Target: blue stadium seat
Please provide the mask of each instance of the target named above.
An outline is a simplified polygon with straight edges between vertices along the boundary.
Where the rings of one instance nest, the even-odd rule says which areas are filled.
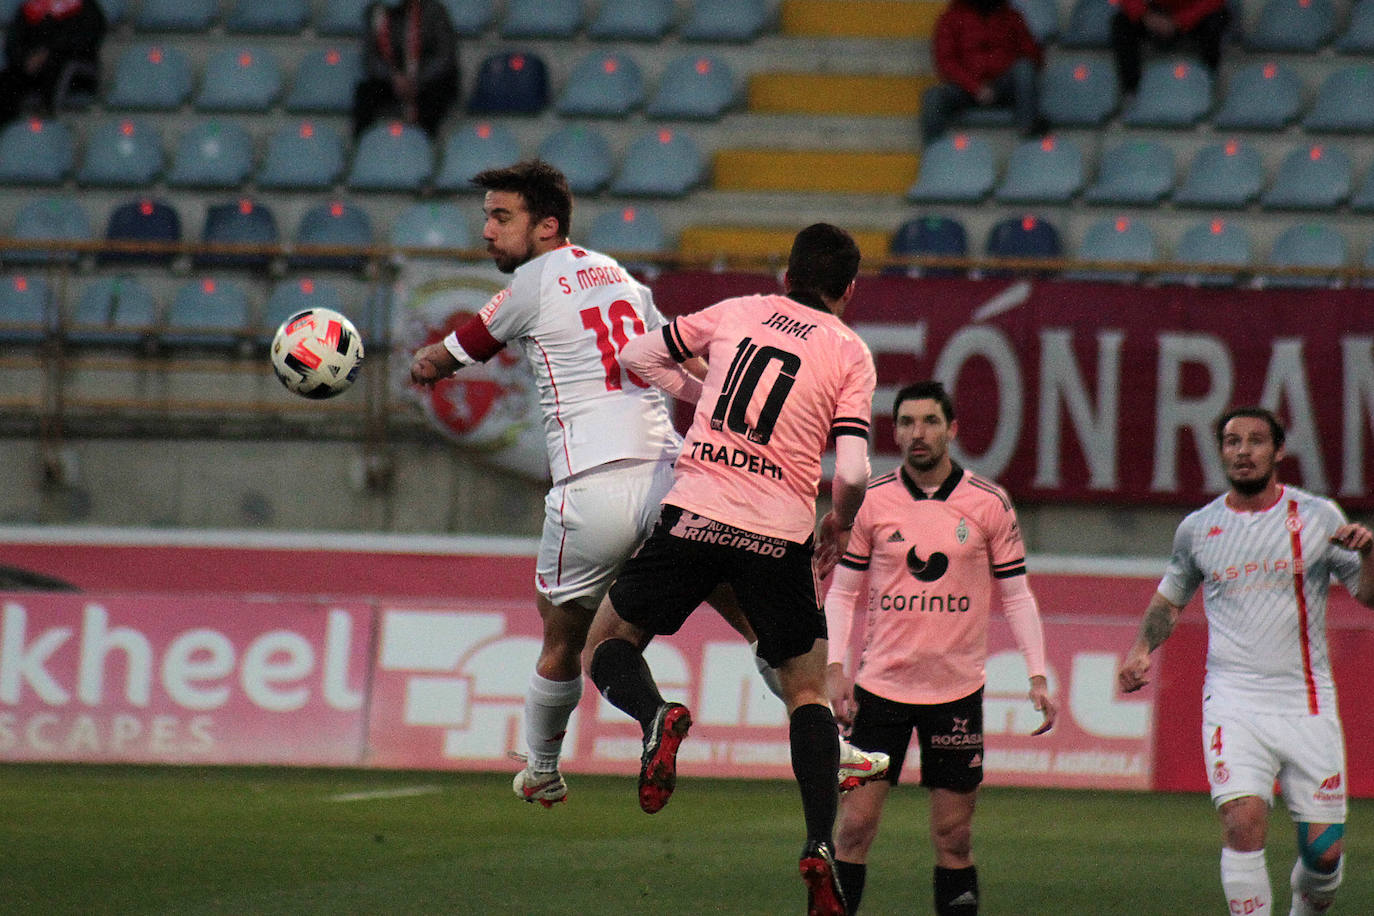
[[[1042,115],[1052,124],[1058,126],[1096,126],[1105,122],[1117,108],[1119,92],[1116,71],[1110,61],[1079,54],[1055,58],[1046,64],[1040,75],[1040,107]]]
[[[341,246],[364,247],[371,246],[374,241],[371,219],[362,207],[340,200],[332,200],[312,206],[302,214],[294,239],[298,246]],[[358,270],[367,262],[363,255],[306,252],[293,254],[287,260],[292,269],[323,269]]]
[[[264,307],[262,319],[258,326],[259,335],[264,341],[270,340],[282,323],[294,315],[311,308],[327,308],[346,314],[348,310],[337,286],[327,281],[308,276],[301,276],[281,280],[275,284]]]
[[[75,157],[75,145],[71,130],[65,122],[35,118],[18,118],[0,129],[0,184],[19,185],[52,185],[62,183],[72,171]]]
[[[324,0],[323,4],[318,8],[315,21],[315,29],[320,35],[335,36],[356,36],[364,33],[364,16],[367,8],[374,0]]]
[[[226,20],[226,30],[236,33],[261,34],[298,34],[308,25],[311,13],[309,0],[235,0],[233,7]]]
[[[1355,54],[1365,54],[1374,53],[1374,0],[1359,0],[1352,7],[1345,27],[1337,38],[1335,44],[1336,50],[1342,53]]]
[[[378,121],[366,129],[356,142],[352,165],[345,182],[352,189],[379,191],[418,191],[427,183],[434,170],[434,152],[429,136],[418,126],[400,121]]]
[[[93,279],[83,288],[71,310],[67,338],[71,343],[103,346],[127,346],[140,344],[149,339],[158,320],[158,304],[150,291],[135,276],[100,276]]]
[[[455,32],[462,38],[474,38],[480,36],[493,24],[495,12],[492,0],[442,0]]]
[[[165,319],[166,328],[161,337],[163,344],[173,347],[203,347],[226,348],[235,346],[242,342],[249,329],[250,301],[246,291],[238,282],[220,277],[207,277],[187,281],[178,287],[169,303]]]
[[[99,5],[106,16],[107,24],[112,25],[118,24],[124,22],[126,17],[128,0],[99,0]]]
[[[993,193],[998,201],[1022,203],[1066,203],[1080,191],[1084,183],[1084,160],[1081,148],[1077,142],[1067,137],[1052,135],[1025,141],[1015,147],[1009,158],[1006,174]]]
[[[201,239],[203,243],[217,245],[236,245],[275,246],[281,242],[276,217],[270,207],[247,197],[235,201],[216,203],[207,208]],[[191,262],[196,269],[219,268],[263,268],[269,264],[272,256],[268,253],[230,252],[207,252],[195,255]]]
[[[1319,223],[1308,223],[1291,227],[1279,235],[1272,247],[1268,263],[1274,267],[1332,268],[1333,270],[1345,267],[1348,259],[1348,246],[1345,237],[1330,226]],[[1338,273],[1325,274],[1290,275],[1266,274],[1262,279],[1266,286],[1288,288],[1308,288],[1330,286],[1338,281]]]
[[[771,13],[767,0],[694,0],[690,13],[679,31],[680,38],[690,41],[734,43],[749,43],[758,38],[769,24]]]
[[[668,63],[660,77],[657,88],[644,109],[650,118],[669,119],[714,120],[720,118],[737,100],[739,89],[733,71],[721,57],[707,54],[691,54],[675,58]]]
[[[182,239],[182,228],[179,213],[167,202],[147,197],[124,202],[115,206],[110,212],[104,237],[108,241],[120,243],[163,244],[179,243]],[[102,265],[139,263],[166,266],[176,257],[174,252],[110,252],[102,252],[96,260]]]
[[[1243,208],[1258,199],[1264,180],[1263,161],[1255,148],[1248,144],[1232,139],[1203,147],[1193,157],[1184,180],[1173,196],[1174,203],[1181,206],[1236,209]]]
[[[1106,48],[1110,45],[1111,21],[1119,5],[1111,0],[1075,0],[1070,12],[1067,25],[1060,35],[1058,42],[1063,48]]]
[[[1351,197],[1349,202],[1350,210],[1360,213],[1369,213],[1374,212],[1374,166],[1366,171],[1363,181]]]
[[[1160,283],[1178,283],[1194,286],[1230,286],[1236,283],[1241,271],[1248,269],[1252,260],[1252,244],[1248,233],[1241,223],[1220,218],[1210,218],[1191,225],[1181,234],[1172,260],[1181,264],[1199,267],[1228,267],[1236,270],[1223,272],[1201,271],[1159,275]]]
[[[997,177],[997,165],[994,152],[990,144],[980,137],[963,133],[949,132],[924,149],[921,157],[917,179],[907,191],[907,200],[918,203],[976,203],[986,198],[991,192]]]
[[[35,344],[44,340],[55,324],[53,297],[49,283],[42,276],[25,273],[11,273],[0,278],[0,344]]]
[[[30,241],[49,240],[68,242],[91,242],[94,236],[91,221],[85,207],[76,198],[53,196],[34,199],[22,205],[16,215],[11,235],[15,239]],[[79,252],[41,249],[15,249],[4,253],[4,262],[26,264],[59,262],[74,263],[79,259]]]
[[[620,254],[648,254],[662,252],[668,248],[666,234],[657,216],[653,211],[643,207],[628,206],[622,208],[603,211],[594,218],[588,234],[588,245],[595,250]]]
[[[452,130],[444,144],[439,170],[435,180],[435,188],[446,191],[475,191],[469,180],[479,172],[512,164],[520,159],[520,149],[514,133],[507,126],[487,121],[478,121],[464,124]]]
[[[266,112],[275,104],[282,92],[283,78],[281,67],[276,55],[264,47],[234,46],[222,46],[211,52],[206,62],[199,91],[194,97],[193,104],[198,110],[214,112],[227,111]]]
[[[581,27],[584,16],[581,0],[507,0],[504,17],[500,26],[500,35],[506,39],[565,39],[573,37]]]
[[[546,64],[538,55],[525,52],[499,52],[486,57],[479,67],[473,92],[468,103],[469,112],[477,114],[534,114],[543,110],[549,103],[549,81]]]
[[[1265,0],[1253,27],[1245,33],[1245,44],[1248,49],[1258,51],[1313,52],[1331,43],[1336,27],[1336,14],[1332,0]]]
[[[1174,184],[1176,167],[1173,149],[1158,140],[1137,139],[1124,141],[1108,149],[1100,158],[1097,178],[1088,188],[1084,195],[1085,201],[1096,204],[1151,206],[1157,204],[1168,195]]]
[[[1290,151],[1281,161],[1272,186],[1260,196],[1261,205],[1268,209],[1300,209],[1329,210],[1343,205],[1351,194],[1353,179],[1352,163],[1348,155],[1338,148],[1320,144],[1304,145]]]
[[[625,117],[643,104],[646,92],[643,74],[637,62],[628,54],[611,50],[593,52],[583,57],[574,68],[555,106],[560,114],[568,116],[611,117]]]
[[[360,50],[355,47],[326,46],[306,50],[298,60],[292,85],[286,96],[284,107],[288,112],[346,114],[351,112],[355,87],[362,80],[363,68]]]
[[[105,99],[106,107],[113,109],[175,111],[190,99],[192,88],[192,72],[189,56],[179,48],[160,44],[139,44],[125,49],[116,60],[112,83]]]
[[[1341,68],[1330,73],[1319,88],[1312,105],[1303,119],[1303,127],[1309,131],[1346,132],[1368,133],[1374,130],[1374,69],[1366,63]]]
[[[1230,80],[1225,97],[1212,119],[1213,126],[1225,129],[1243,129],[1279,131],[1295,120],[1302,103],[1302,82],[1290,66],[1273,61],[1250,63],[1234,73]]]
[[[890,245],[890,253],[895,256],[926,256],[965,257],[969,254],[966,228],[955,218],[942,215],[926,215],[908,220],[901,225],[893,236]],[[898,268],[897,272],[912,276],[960,276],[965,272],[961,269],[944,267],[931,268],[913,265],[908,268]]]
[[[235,188],[244,183],[253,171],[254,155],[252,138],[245,127],[236,122],[211,119],[193,124],[180,138],[166,180],[170,187]]]
[[[1152,61],[1144,67],[1136,100],[1128,105],[1122,116],[1123,123],[1132,127],[1185,128],[1195,126],[1213,106],[1213,78],[1211,72],[1199,62],[1174,58]]]
[[[110,187],[141,187],[153,183],[162,173],[165,161],[161,135],[152,123],[140,118],[120,117],[105,121],[97,126],[88,138],[84,158],[76,176],[78,183],[87,186]]]
[[[615,194],[663,197],[681,197],[702,181],[705,176],[706,166],[698,147],[686,134],[666,128],[660,128],[640,136],[631,143],[625,154],[619,173],[610,187]]]
[[[588,37],[598,41],[656,41],[664,37],[672,26],[674,10],[673,0],[603,0],[587,29]]]
[[[257,185],[265,189],[312,190],[325,189],[334,185],[342,174],[345,163],[345,144],[338,131],[328,124],[307,120],[281,125],[269,135],[263,163],[256,176]]]
[[[398,215],[392,227],[390,241],[392,245],[404,248],[465,249],[474,247],[475,242],[462,206],[451,202],[422,201],[410,205]]]
[[[1028,214],[1023,216],[1002,218],[990,228],[985,245],[985,254],[992,258],[1048,260],[1061,258],[1064,254],[1060,234],[1054,225],[1038,216]],[[1006,272],[993,270],[988,275],[1001,275]]]
[[[142,0],[134,19],[134,27],[137,32],[171,32],[206,33],[215,22],[219,11],[219,0]]]
[[[538,156],[558,168],[567,178],[570,190],[579,194],[590,194],[598,192],[610,181],[614,170],[613,154],[609,143],[603,134],[585,123],[575,123],[562,127],[551,134],[539,145]]]
[[[1042,45],[1053,44],[1059,33],[1059,16],[1057,3],[1053,0],[1011,0],[1011,5],[1021,13],[1033,37]]]
[[[1102,218],[1090,224],[1077,251],[1077,258],[1082,261],[1103,262],[1119,262],[1131,264],[1150,264],[1159,258],[1153,232],[1143,220],[1122,216]],[[1103,282],[1134,283],[1139,281],[1142,273],[1126,269],[1101,268],[1085,268],[1066,272],[1067,279]]]

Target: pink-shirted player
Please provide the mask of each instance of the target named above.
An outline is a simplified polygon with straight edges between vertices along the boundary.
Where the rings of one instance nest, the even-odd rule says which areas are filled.
[[[816,583],[844,548],[868,478],[867,439],[876,371],[866,345],[839,319],[853,294],[860,253],[850,234],[828,224],[814,224],[795,236],[785,277],[786,295],[740,296],[674,320],[659,334],[646,335],[628,344],[621,353],[625,365],[681,397],[696,399],[696,410],[659,522],[645,544],[625,565],[598,612],[589,635],[589,674],[604,697],[640,722],[645,739],[638,793],[643,810],[660,811],[674,788],[676,752],[692,721],[685,705],[664,702],[641,653],[653,636],[672,634],[720,583],[729,583],[758,639],[757,654],[776,669],[789,714],[793,769],[801,791],[808,838],[799,863],[813,914],[843,916],[845,908],[832,857],[832,829],[837,807],[838,734],[825,691],[826,625]],[[837,444],[832,507],[815,539],[815,504],[821,473],[820,459],[832,434]],[[709,365],[703,381],[685,380],[677,366],[699,356]]]
[[[866,862],[891,787],[896,785],[914,729],[919,739],[921,783],[930,791],[931,833],[935,845],[934,896],[937,914],[975,914],[978,909],[977,873],[972,854],[972,821],[983,770],[983,697],[988,627],[995,591],[1030,674],[1029,698],[1045,718],[1035,735],[1051,729],[1057,710],[1048,693],[1042,628],[1036,601],[1027,584],[1024,546],[1012,504],[1001,487],[957,465],[947,451],[958,427],[952,400],[938,381],[905,386],[896,396],[893,410],[894,436],[904,458],[899,468],[872,481],[825,601],[830,634],[830,697],[840,723],[851,724],[850,741],[858,747],[890,754],[888,774],[845,797],[837,827],[837,867],[853,913],[857,911],[866,876]]]
[[[1374,534],[1364,525],[1349,523],[1335,502],[1278,482],[1277,466],[1284,456],[1285,429],[1269,409],[1242,406],[1224,413],[1214,428],[1229,490],[1183,520],[1177,530],[1169,564],[1119,672],[1119,684],[1128,693],[1147,685],[1152,653],[1167,639],[1193,595],[1202,588],[1208,631],[1202,740],[1212,794],[1225,834],[1219,873],[1230,913],[1270,913],[1273,901],[1265,855],[1268,816],[1277,783],[1297,829],[1298,856],[1290,875],[1291,916],[1314,916],[1330,909],[1343,876],[1343,835],[1347,811],[1345,750],[1326,636],[1326,601],[1332,579],[1339,579],[1361,604],[1374,608]],[[1198,911],[1196,901],[1177,908]]]

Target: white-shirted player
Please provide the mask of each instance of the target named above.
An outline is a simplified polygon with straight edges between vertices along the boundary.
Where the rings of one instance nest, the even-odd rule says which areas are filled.
[[[1169,637],[1185,605],[1201,586],[1208,631],[1202,738],[1211,791],[1225,834],[1219,870],[1230,913],[1269,913],[1272,903],[1264,847],[1276,778],[1297,829],[1298,858],[1291,871],[1292,916],[1324,913],[1331,905],[1343,874],[1343,835],[1347,809],[1345,751],[1329,657],[1325,620],[1329,581],[1338,578],[1363,605],[1374,607],[1374,565],[1369,559],[1374,537],[1366,526],[1349,523],[1336,503],[1279,482],[1275,468],[1283,456],[1284,430],[1271,411],[1247,406],[1226,412],[1216,424],[1216,436],[1230,490],[1186,517],[1177,530],[1169,565],[1119,673],[1120,686],[1129,693],[1146,685],[1151,653]]]

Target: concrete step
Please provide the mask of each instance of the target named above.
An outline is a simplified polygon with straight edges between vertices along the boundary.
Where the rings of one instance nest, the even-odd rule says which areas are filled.
[[[898,152],[812,150],[789,150],[739,148],[719,150],[714,159],[712,187],[718,190],[767,190],[791,193],[804,192],[834,192],[903,195],[915,180],[919,165],[919,157],[916,153]]]
[[[774,72],[754,74],[748,81],[747,105],[750,112],[825,115],[884,116],[915,118],[918,113],[922,93],[938,81],[932,76],[908,76],[892,74],[868,74]]]
[[[782,34],[800,37],[851,37],[929,39],[933,33],[935,22],[946,3],[927,0],[783,0],[780,6],[780,25]]]

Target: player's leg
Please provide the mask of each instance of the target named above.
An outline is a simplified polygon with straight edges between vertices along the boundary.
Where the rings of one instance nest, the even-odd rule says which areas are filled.
[[[1284,720],[1289,733],[1281,736],[1284,762],[1279,778],[1280,787],[1296,826],[1298,856],[1290,874],[1291,916],[1313,916],[1326,912],[1333,904],[1344,873],[1344,831],[1347,812],[1346,774],[1343,732],[1336,716],[1304,717]]]
[[[1269,810],[1272,803],[1274,782],[1279,773],[1279,761],[1270,748],[1270,739],[1265,734],[1267,717],[1238,715],[1209,702],[1204,706],[1202,732],[1204,752],[1213,803],[1217,809],[1223,832],[1223,847],[1220,860],[1221,883],[1231,912],[1269,912],[1273,904],[1265,852]]]
[[[1318,916],[1328,910],[1335,901],[1337,890],[1342,882],[1344,869],[1343,842],[1344,824],[1298,822],[1297,827],[1299,855],[1290,874],[1291,900],[1290,916]]]
[[[930,792],[930,832],[936,855],[934,871],[934,894],[936,913],[940,916],[971,916],[978,912],[978,877],[972,854],[972,824],[978,790],[957,790],[934,788]]]
[[[969,916],[978,912],[979,891],[977,871],[972,852],[972,825],[977,789],[983,777],[983,691],[981,687],[974,693],[952,702],[914,707],[921,758],[921,784],[930,790],[930,832],[936,856],[932,879],[936,913],[940,916]]]
[[[1254,795],[1246,795],[1226,801],[1218,809],[1223,831],[1224,842],[1220,862],[1221,881],[1230,912],[1270,912],[1272,905],[1272,891],[1268,874],[1265,848],[1269,805],[1266,800]]]

